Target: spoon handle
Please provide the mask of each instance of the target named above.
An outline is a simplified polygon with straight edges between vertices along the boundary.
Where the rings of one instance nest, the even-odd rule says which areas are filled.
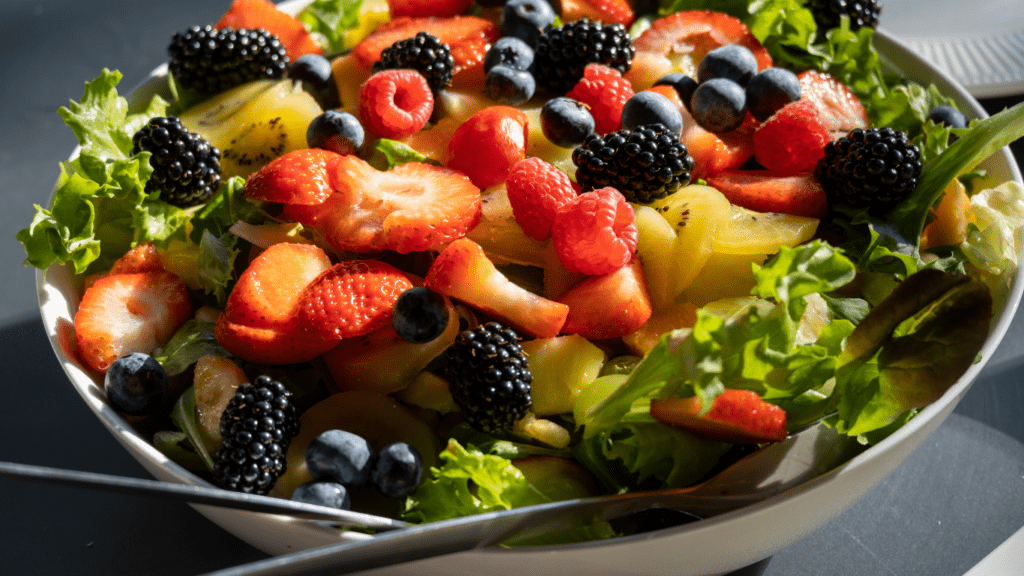
[[[408,526],[405,522],[371,515],[266,496],[229,491],[223,489],[77,471],[7,462],[0,462],[0,478],[9,478],[104,490],[133,495],[153,496],[262,513],[280,514],[303,519],[327,521],[343,526],[368,528],[376,530],[391,530]]]

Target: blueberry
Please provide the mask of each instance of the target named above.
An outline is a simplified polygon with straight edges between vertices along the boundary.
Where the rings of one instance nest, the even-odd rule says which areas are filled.
[[[510,106],[518,106],[528,101],[534,94],[536,87],[535,79],[530,72],[514,69],[506,66],[496,65],[488,72],[485,78],[485,93],[489,99],[499,104]]]
[[[406,290],[399,296],[395,303],[392,314],[393,328],[402,339],[412,343],[420,344],[432,341],[441,335],[448,325],[450,318],[450,312],[442,295],[426,287],[417,287]]]
[[[358,435],[345,431],[335,429],[323,432],[312,441],[306,450],[305,459],[308,469],[315,479],[330,478],[339,483],[348,486],[360,486],[367,482],[373,462],[373,453],[367,441]]]
[[[344,155],[354,154],[363,144],[365,135],[364,130],[358,119],[350,113],[334,110],[327,110],[310,122],[306,135],[307,143],[310,148],[319,148],[329,150]]]
[[[412,492],[419,484],[422,474],[422,458],[416,449],[403,442],[397,442],[384,447],[380,452],[372,472],[372,482],[384,495],[393,498],[401,498]]]
[[[484,61],[484,72],[489,72],[496,64],[519,70],[529,70],[534,58],[534,50],[522,40],[513,36],[506,36],[497,40],[486,53]]]
[[[565,148],[574,148],[581,145],[595,129],[595,121],[588,108],[580,102],[568,97],[556,97],[547,101],[541,109],[540,118],[542,132],[547,139],[557,146]]]
[[[683,118],[675,104],[662,94],[650,91],[642,91],[629,98],[624,105],[622,111],[622,128],[627,129],[634,129],[640,126],[652,124],[661,124],[678,136],[683,130]]]
[[[953,107],[948,105],[941,105],[932,109],[927,115],[927,119],[937,124],[943,124],[951,128],[958,129],[967,128],[967,123],[966,118],[960,111]]]
[[[345,486],[334,482],[326,481],[311,481],[297,487],[293,492],[291,499],[298,502],[344,510],[349,510],[351,505],[350,494]]]
[[[746,85],[746,99],[748,109],[755,118],[761,121],[765,121],[784,106],[801,98],[802,90],[799,80],[795,73],[783,68],[775,67],[770,67],[754,75]]]
[[[691,104],[691,112],[695,121],[706,130],[718,133],[730,131],[740,126],[746,114],[745,93],[744,89],[734,81],[722,78],[713,78],[699,84],[692,97]]]
[[[713,78],[724,78],[729,79],[743,86],[758,72],[758,64],[756,58],[749,49],[741,45],[733,44],[719,47],[708,52],[700,61],[697,68],[697,82],[702,83]]]
[[[685,107],[689,110],[692,96],[698,84],[696,80],[685,74],[677,72],[668,74],[656,81],[654,85],[667,85],[673,87],[679,95]]]
[[[104,388],[108,401],[117,411],[130,416],[144,416],[156,413],[162,405],[167,391],[168,375],[160,363],[146,353],[131,353],[114,360],[105,375]]]
[[[555,12],[551,5],[544,0],[507,0],[499,18],[499,23],[503,36],[513,36],[522,40],[532,47],[536,46],[542,30],[549,25],[553,24],[555,19]]]
[[[288,70],[288,77],[302,82],[303,89],[312,95],[321,107],[326,110],[340,107],[341,104],[337,86],[334,78],[330,61],[322,55],[306,54],[297,58],[290,66]]]

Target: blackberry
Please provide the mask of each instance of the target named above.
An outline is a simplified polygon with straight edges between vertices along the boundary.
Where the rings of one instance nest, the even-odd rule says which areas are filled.
[[[822,34],[827,30],[838,27],[842,16],[849,16],[851,30],[857,30],[863,27],[876,28],[881,12],[881,7],[877,0],[807,0],[806,5],[811,11],[818,27]]]
[[[390,69],[412,69],[421,73],[426,79],[432,91],[436,93],[448,86],[452,79],[454,70],[454,61],[448,45],[443,43],[436,37],[425,32],[418,32],[415,37],[398,41],[382,51],[381,60],[375,63],[373,67],[374,73]]]
[[[492,434],[510,430],[514,422],[522,418],[532,405],[531,386],[532,378],[527,359],[518,342],[519,338],[515,331],[495,321],[461,332],[446,353],[445,375],[455,402],[462,410],[465,420],[474,428],[485,433]]]
[[[221,181],[220,151],[201,136],[186,129],[177,117],[154,117],[133,136],[133,155],[143,151],[151,152],[150,164],[153,170],[146,184],[145,191],[150,194],[159,193],[160,199],[178,207],[188,207],[204,203],[220,187]]]
[[[540,36],[535,48],[534,75],[539,86],[554,94],[566,94],[583,76],[584,67],[592,63],[601,64],[625,73],[630,69],[635,52],[633,41],[625,27],[621,24],[607,25],[584,18],[556,28],[548,27]]]
[[[299,424],[297,411],[291,402],[291,394],[281,382],[272,380],[269,376],[261,375],[252,382],[241,385],[227,405],[220,419],[220,430],[223,440],[223,445],[216,455],[213,474],[217,484],[223,488],[246,493],[267,494],[276,480],[285,470],[287,450],[292,438],[298,434]]]
[[[694,162],[685,145],[680,142],[677,136],[661,124],[648,124],[632,129],[625,129],[603,135],[590,134],[581,146],[573,151],[572,160],[577,167],[576,180],[584,191],[611,186],[618,190],[629,202],[648,203],[671,194],[689,183]]]
[[[284,47],[277,36],[262,29],[248,29],[216,28],[209,25],[202,27],[194,26],[184,33],[175,33],[168,48],[169,60],[169,70],[176,82],[185,87],[201,93],[218,93],[254,80],[283,78],[288,68],[289,61]]]
[[[818,161],[814,173],[815,177],[823,186],[830,206],[846,206],[856,208],[867,208],[876,213],[884,213],[908,196],[916,187],[921,169],[920,154],[918,147],[910,143],[905,132],[885,127],[869,129],[853,129],[845,136],[826,145],[824,157]]]

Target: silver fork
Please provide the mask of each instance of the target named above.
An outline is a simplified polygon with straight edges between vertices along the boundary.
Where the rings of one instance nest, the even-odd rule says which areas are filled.
[[[230,576],[331,575],[382,567],[494,545],[504,542],[537,536],[595,520],[610,520],[653,508],[680,510],[705,518],[731,511],[772,497],[845,463],[864,448],[852,440],[819,423],[780,442],[756,451],[705,482],[691,487],[562,501],[429,523],[384,533],[362,541],[334,544],[271,558],[210,573],[205,576]]]

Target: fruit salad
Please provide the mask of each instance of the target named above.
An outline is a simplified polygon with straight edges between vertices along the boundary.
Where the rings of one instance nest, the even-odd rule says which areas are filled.
[[[712,12],[700,0],[507,0],[313,0],[286,12],[266,0],[234,0],[219,21],[168,34],[168,69],[129,101],[118,91],[119,73],[104,69],[61,114],[82,146],[62,167],[53,199],[18,235],[31,266],[67,266],[79,280],[81,297],[74,322],[74,358],[102,384],[109,404],[169,457],[217,486],[424,522],[569,498],[693,485],[755,450],[819,421],[866,446],[882,440],[943,394],[974,363],[1017,272],[1024,221],[1024,190],[1018,182],[993,182],[978,165],[1024,133],[1024,107],[969,122],[950,96],[888,73],[871,44],[880,9],[873,0],[837,14],[825,1],[732,2]],[[602,523],[557,536],[565,541],[614,536],[620,529]]]

